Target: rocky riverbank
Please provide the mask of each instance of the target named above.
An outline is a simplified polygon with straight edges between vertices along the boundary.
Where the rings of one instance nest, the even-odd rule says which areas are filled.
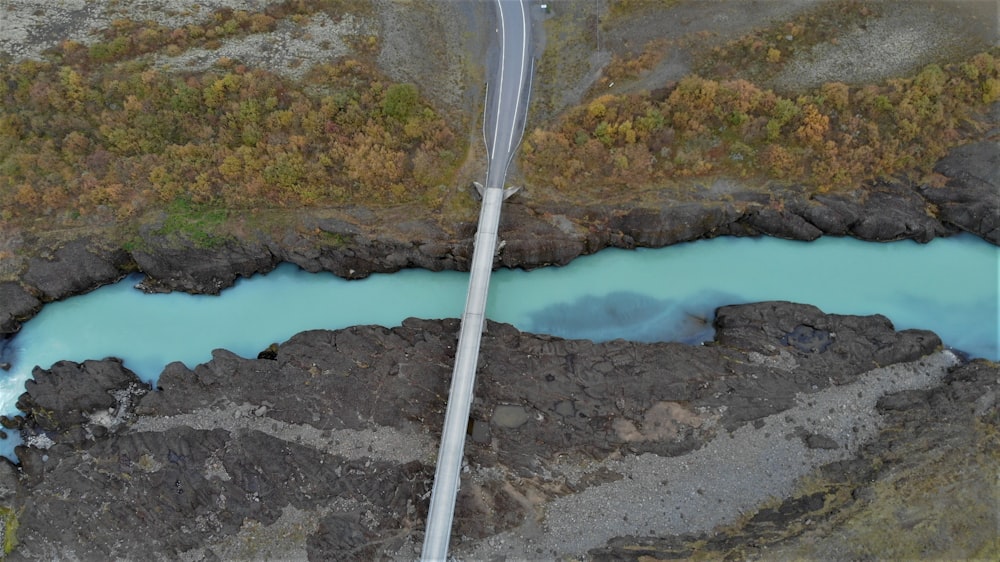
[[[961,366],[930,331],[895,331],[885,318],[826,315],[813,307],[783,302],[720,308],[715,342],[702,346],[616,342],[596,344],[521,333],[509,326],[490,323],[484,342],[456,523],[455,554],[464,558],[588,556],[599,559],[737,554],[758,556],[777,548],[795,555],[890,556],[902,538],[836,542],[837,533],[856,533],[845,514],[877,511],[880,502],[906,500],[914,491],[892,486],[900,477],[921,488],[925,502],[948,495],[956,479],[920,472],[947,453],[963,459],[960,477],[968,504],[945,511],[912,509],[880,523],[921,545],[928,527],[941,531],[923,553],[995,553],[991,462],[995,462],[997,365],[981,361]],[[19,449],[21,466],[3,465],[0,486],[7,529],[19,542],[10,559],[334,559],[413,558],[418,552],[433,475],[437,433],[442,423],[457,321],[411,320],[398,328],[365,327],[301,333],[255,360],[218,350],[209,363],[190,369],[178,363],[167,366],[153,391],[115,359],[39,368],[18,404],[24,416],[14,422],[28,444]],[[947,533],[953,523],[979,531]],[[719,536],[720,525],[736,526]]]
[[[849,236],[872,241],[911,239],[923,242],[963,231],[1000,245],[1000,181],[994,171],[1000,167],[1000,147],[992,137],[982,142],[957,148],[937,164],[940,185],[883,184],[848,194],[804,195],[791,188],[776,188],[767,193],[742,191],[737,183],[717,182],[697,198],[576,205],[533,202],[530,192],[511,199],[505,208],[499,233],[504,246],[497,259],[498,266],[530,268],[567,263],[576,257],[608,247],[659,247],[680,242],[726,235],[745,236],[766,235],[809,241],[824,235]],[[131,250],[113,247],[98,236],[55,241],[29,236],[19,242],[24,257],[9,259],[17,281],[0,282],[0,334],[12,334],[47,302],[83,293],[139,270],[148,276],[142,287],[147,290],[216,294],[239,278],[269,271],[282,262],[291,262],[308,271],[328,271],[345,278],[362,278],[370,274],[410,268],[467,270],[475,224],[443,225],[435,217],[400,219],[398,210],[349,209],[303,212],[294,228],[223,238],[207,248],[181,236],[157,234],[153,227],[144,230],[141,241]]]

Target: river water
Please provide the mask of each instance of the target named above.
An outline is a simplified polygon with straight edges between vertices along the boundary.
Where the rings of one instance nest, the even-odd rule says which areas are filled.
[[[899,328],[925,328],[937,332],[947,345],[973,355],[998,360],[1000,249],[967,234],[922,245],[911,241],[878,244],[828,236],[809,243],[767,238],[724,238],[681,244],[661,249],[609,250],[574,260],[570,265],[527,271],[502,269],[493,275],[487,312],[489,319],[510,323],[522,330],[599,341],[620,338],[642,341],[704,341],[711,338],[712,311],[720,305],[780,299],[814,304],[826,312],[844,314],[884,314]],[[46,367],[63,358],[78,361],[116,356],[146,381],[154,381],[166,363],[177,360],[191,366],[210,360],[211,349],[224,348],[252,358],[265,347],[306,329],[334,329],[363,324],[398,326],[406,317],[443,318],[461,316],[469,274],[407,270],[349,282],[327,273],[310,274],[285,264],[269,274],[242,280],[219,296],[194,296],[180,293],[147,295],[133,288],[140,276],[47,306],[4,346],[1,359],[13,365],[0,382],[0,414],[15,414],[14,404],[35,364]],[[13,439],[0,444],[0,454],[10,455]]]

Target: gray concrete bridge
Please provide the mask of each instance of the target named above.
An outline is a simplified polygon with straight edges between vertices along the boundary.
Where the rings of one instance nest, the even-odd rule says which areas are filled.
[[[490,279],[496,251],[498,228],[503,200],[513,192],[503,188],[507,170],[522,136],[530,88],[532,66],[529,17],[525,0],[494,0],[496,4],[500,56],[494,76],[488,87],[484,118],[484,134],[488,155],[488,167],[485,187],[479,185],[482,202],[471,267],[465,308],[462,318],[454,366],[421,559],[428,561],[444,561],[447,556],[455,502],[460,481],[460,473],[468,420],[472,400]]]

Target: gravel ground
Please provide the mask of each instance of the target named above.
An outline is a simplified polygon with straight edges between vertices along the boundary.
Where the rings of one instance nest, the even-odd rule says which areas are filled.
[[[859,447],[878,433],[881,417],[874,408],[878,398],[890,393],[936,385],[959,360],[947,350],[914,362],[872,370],[853,383],[802,396],[794,408],[716,438],[704,448],[679,457],[662,457],[650,454],[599,463],[586,467],[559,466],[558,470],[583,475],[605,469],[620,474],[624,478],[549,503],[540,522],[530,521],[516,530],[492,538],[469,550],[456,549],[453,555],[462,560],[507,560],[577,557],[615,537],[631,535],[658,535],[704,531],[733,522],[772,499],[789,496],[801,479],[821,465],[855,456]]]
[[[665,8],[641,9],[611,21],[603,20],[599,28],[592,23],[603,13],[600,3],[553,0],[547,30],[557,36],[549,39],[550,57],[559,62],[538,78],[536,86],[544,107],[532,109],[545,119],[582,100],[601,75],[600,68],[610,60],[612,53],[622,56],[639,51],[652,39],[667,39],[675,42],[659,65],[636,79],[619,81],[606,91],[617,94],[657,89],[690,73],[693,53],[703,52],[760,28],[766,28],[813,10],[831,0],[767,0],[750,3],[738,0],[682,0]],[[843,28],[835,43],[824,43],[790,60],[784,71],[766,85],[781,90],[803,90],[831,81],[854,83],[877,82],[891,77],[909,74],[927,64],[954,61],[1000,44],[998,30],[1000,14],[996,0],[884,0],[877,3],[882,15],[864,27]]]
[[[226,8],[237,10],[258,11],[272,2],[265,0],[130,0],[126,2],[97,3],[87,0],[0,0],[0,52],[16,59],[40,57],[44,51],[68,38],[88,45],[98,39],[91,33],[108,26],[113,19],[126,18],[139,21],[150,20],[173,27],[199,22],[217,9]]]
[[[158,64],[188,71],[205,70],[224,57],[272,70],[293,78],[300,78],[313,64],[352,54],[349,38],[375,36],[380,40],[378,64],[393,80],[416,83],[426,95],[449,108],[469,111],[480,102],[483,77],[480,62],[486,51],[482,39],[492,20],[492,9],[484,9],[483,3],[471,0],[460,2],[438,2],[431,0],[374,0],[376,17],[360,19],[347,15],[336,23],[323,13],[314,14],[306,26],[284,21],[275,32],[249,35],[224,39],[218,49],[191,49],[176,57],[158,56]],[[105,28],[117,17],[140,21],[151,20],[170,27],[202,22],[214,11],[223,8],[256,12],[273,3],[267,0],[137,0],[118,3],[97,3],[85,0],[0,0],[0,55],[6,54],[15,59],[40,58],[44,51],[67,39],[90,45],[98,39],[95,32]]]
[[[883,2],[884,15],[867,26],[846,30],[836,44],[828,43],[819,44],[804,56],[793,59],[774,81],[781,88],[794,89],[814,88],[831,81],[859,83],[877,82],[890,77],[913,73],[926,64],[959,59],[972,53],[1000,44],[998,37],[998,3],[994,0],[937,0],[933,1]]]
[[[373,29],[370,24],[356,19],[348,14],[336,23],[324,13],[317,13],[311,17],[307,25],[302,26],[289,22],[282,22],[274,33],[256,34],[226,39],[218,49],[193,48],[175,57],[158,56],[158,64],[186,71],[201,71],[209,69],[221,58],[226,57],[251,66],[266,68],[294,79],[300,78],[314,65],[321,62],[327,62],[350,53],[351,49],[346,39],[355,35],[370,33]]]
[[[432,0],[375,0],[378,23],[380,30],[380,50],[377,61],[380,68],[392,79],[399,82],[412,82],[439,106],[461,112],[465,118],[479,122],[485,77],[482,64],[493,33],[493,9],[489,4],[476,0],[468,0],[443,2]]]
[[[248,404],[232,404],[227,402],[186,414],[164,417],[140,417],[133,427],[135,431],[162,431],[181,426],[209,430],[221,428],[231,432],[242,431],[259,431],[283,440],[300,444],[350,459],[364,458],[402,463],[417,461],[433,462],[437,451],[438,438],[425,432],[405,432],[379,425],[375,429],[353,430],[348,429],[332,430],[321,430],[307,424],[292,424],[266,417],[267,407]]]

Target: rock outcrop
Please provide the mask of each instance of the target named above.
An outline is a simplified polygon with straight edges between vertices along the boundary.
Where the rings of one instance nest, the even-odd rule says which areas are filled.
[[[20,327],[21,323],[36,314],[41,307],[41,302],[18,284],[11,282],[0,283],[0,330],[0,334],[8,334],[16,332]]]
[[[933,187],[921,186],[920,193],[926,200],[937,207],[940,220],[944,223],[953,225],[961,230],[974,233],[991,242],[1000,245],[1000,172],[1000,144],[993,139],[956,148],[936,165],[935,171],[949,178],[944,187]]]
[[[32,258],[29,262],[22,278],[23,283],[34,290],[42,300],[47,302],[87,292],[97,287],[122,278],[131,267],[129,256],[124,250],[102,251],[91,240],[83,238],[71,241],[55,250],[50,256]]]
[[[18,403],[23,416],[5,423],[19,428],[27,443],[19,448],[20,470],[0,473],[0,498],[17,516],[17,547],[11,559],[98,558],[226,559],[256,557],[327,559],[413,558],[419,548],[433,474],[438,432],[443,421],[458,321],[409,320],[394,330],[371,326],[301,333],[252,360],[218,349],[208,363],[189,368],[177,362],[167,366],[152,391],[116,360],[60,363],[37,372]],[[885,318],[826,315],[812,306],[773,302],[719,309],[716,342],[701,346],[612,342],[602,344],[521,333],[511,326],[490,323],[484,339],[466,453],[467,464],[455,520],[456,552],[473,558],[490,554],[551,556],[576,552],[546,543],[539,537],[553,536],[560,505],[633,479],[634,471],[621,464],[649,459],[693,458],[699,450],[737,441],[746,430],[778,445],[792,439],[817,459],[793,455],[792,465],[836,457],[849,463],[873,429],[864,417],[875,412],[853,393],[880,369],[907,366],[886,379],[907,388],[935,383],[930,371],[943,371],[937,336],[926,331],[896,331]],[[802,404],[844,388],[847,412],[819,412],[830,419],[847,414],[846,433],[835,433],[833,422],[803,419],[787,436],[771,420],[793,415]],[[964,381],[958,403],[974,402],[973,385],[995,392],[996,365],[979,363],[974,383],[958,370],[949,380]],[[881,410],[911,410],[936,398],[918,389],[879,401]],[[636,543],[615,538],[595,556],[621,556]],[[702,477],[662,474],[651,494],[668,493],[667,480]],[[772,458],[774,472],[785,460]]]

